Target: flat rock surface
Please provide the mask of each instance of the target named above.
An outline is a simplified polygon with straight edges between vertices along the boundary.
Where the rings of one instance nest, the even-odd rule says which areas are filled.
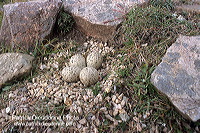
[[[20,76],[24,75],[28,73],[32,67],[32,60],[35,59],[31,56],[25,54],[17,53],[6,53],[4,54],[0,54],[0,87],[1,89],[2,85],[11,80]]]
[[[168,49],[166,54],[163,58],[162,62],[157,66],[155,70],[152,74],[151,77],[151,81],[155,86],[158,90],[165,94],[181,113],[184,117],[189,119],[193,121],[196,121],[200,119],[200,36],[195,36],[191,37],[185,36],[180,36],[174,44]]]
[[[69,12],[74,16],[77,26],[84,32],[88,35],[99,38],[103,40],[107,40],[111,38],[112,35],[115,30],[117,25],[121,23],[123,19],[123,15],[125,15],[131,8],[137,4],[141,4],[148,0],[64,0],[63,3],[64,9]]]
[[[178,6],[175,8],[187,11],[200,13],[200,4],[197,4],[193,5],[184,5]]]
[[[51,1],[37,1],[23,2],[5,5],[4,6],[4,14],[0,35],[0,40],[1,42],[5,42],[6,45],[10,44],[13,46],[19,45],[24,47],[28,48],[32,46],[37,42],[35,41],[41,41],[50,35],[56,20],[56,17],[60,9],[61,4],[62,4],[61,0],[53,0]]]
[[[102,0],[80,0],[82,1],[76,0],[65,0],[64,5],[66,9],[67,10],[77,15],[86,19],[90,22],[95,24],[106,25],[115,25],[120,23],[122,21],[119,19],[120,20],[116,20],[114,19],[120,18],[124,15],[128,12],[130,8],[137,4],[140,4],[144,2],[144,0]],[[113,21],[114,20],[116,21]]]

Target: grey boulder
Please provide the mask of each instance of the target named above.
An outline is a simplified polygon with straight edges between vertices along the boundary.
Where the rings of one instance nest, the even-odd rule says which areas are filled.
[[[118,25],[122,22],[124,18],[123,17],[131,8],[132,7],[138,4],[141,4],[149,0],[64,0],[63,2],[64,10],[72,14],[79,30],[85,33],[89,36],[90,36],[101,39],[101,40],[106,41],[112,38],[114,33],[115,32]]]
[[[32,62],[34,58],[34,57],[25,54],[17,53],[6,53],[4,54],[0,54],[0,88],[6,83],[14,78],[17,78],[21,76],[25,75],[29,73],[32,67]]]
[[[200,119],[200,36],[180,36],[174,44],[168,49],[166,54],[163,58],[161,63],[157,66],[154,72],[152,73],[151,77],[151,81],[160,92],[164,93],[175,106],[184,117],[195,122]]]
[[[176,8],[179,10],[181,10],[189,12],[195,12],[200,13],[200,4],[195,4],[191,5],[185,5],[177,6]]]

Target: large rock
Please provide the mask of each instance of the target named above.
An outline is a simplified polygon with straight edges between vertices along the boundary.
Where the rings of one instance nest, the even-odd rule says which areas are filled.
[[[32,62],[34,58],[31,56],[25,54],[17,53],[7,53],[3,54],[0,54],[0,87],[1,89],[2,85],[9,81],[10,81],[14,78],[18,78],[19,77],[27,74],[31,70],[32,66]]]
[[[195,4],[191,5],[183,5],[175,7],[179,10],[182,10],[190,12],[195,12],[200,13],[200,4]]]
[[[28,48],[32,46],[38,41],[36,40],[41,41],[46,38],[50,35],[56,20],[56,17],[59,11],[62,4],[61,0],[47,0],[45,1],[37,1],[23,2],[5,5],[4,6],[4,13],[2,25],[0,35],[0,41],[5,43],[6,45],[11,44],[13,48],[15,45],[22,46]]]
[[[141,4],[149,0],[64,0],[63,3],[65,11],[70,12],[73,16],[78,28],[83,32],[90,36],[102,39],[104,41],[106,41],[112,38],[114,36],[112,36],[115,31],[117,27],[123,20],[123,15],[125,15],[131,8],[137,4]]]
[[[195,122],[196,121],[200,119],[200,36],[195,36],[191,37],[185,36],[180,36],[174,44],[168,49],[166,54],[163,58],[162,62],[158,65],[153,73],[152,72],[151,79],[152,82],[158,90],[167,95],[167,96],[170,100],[181,113],[184,117],[189,119]]]

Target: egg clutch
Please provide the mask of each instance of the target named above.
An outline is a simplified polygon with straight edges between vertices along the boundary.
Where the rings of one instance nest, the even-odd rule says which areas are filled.
[[[94,84],[99,80],[99,76],[100,76],[98,71],[96,70],[99,69],[103,61],[103,59],[100,53],[97,51],[98,52],[93,52],[89,53],[86,59],[81,54],[77,54],[71,57],[69,62],[69,66],[65,67],[61,72],[61,74],[64,80],[65,80],[68,82],[76,82],[80,80],[85,86],[89,86]]]

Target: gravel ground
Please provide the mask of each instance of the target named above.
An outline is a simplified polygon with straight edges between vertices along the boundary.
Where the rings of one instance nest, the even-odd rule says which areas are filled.
[[[116,47],[120,48],[122,46],[111,46],[106,43],[99,42],[93,39],[89,39],[84,43],[81,42],[85,38],[81,35],[76,36],[73,33],[68,39],[75,36],[83,45],[79,46],[73,44],[65,46],[69,42],[61,42],[56,45],[57,49],[60,49],[60,52],[52,54],[41,59],[41,63],[37,67],[37,74],[33,75],[31,80],[27,80],[21,85],[14,85],[10,90],[5,92],[1,95],[1,99],[6,99],[0,103],[1,108],[0,113],[0,132],[44,132],[48,133],[57,132],[83,132],[87,133],[100,132],[120,132],[124,131],[123,126],[128,127],[129,132],[146,132],[155,133],[162,132],[166,133],[171,132],[186,132],[190,130],[197,133],[200,132],[200,125],[197,123],[192,123],[181,118],[180,115],[176,115],[173,107],[167,103],[163,102],[163,97],[159,98],[155,98],[153,102],[147,101],[140,101],[136,95],[134,98],[132,90],[124,85],[126,79],[120,78],[117,71],[132,67],[122,65],[123,58],[129,56],[125,54],[117,54]],[[94,85],[86,87],[79,81],[74,83],[68,83],[64,81],[61,75],[61,71],[67,66],[69,66],[69,59],[74,55],[79,53],[86,57],[91,51],[99,51],[103,56],[103,61],[102,65],[98,70],[100,77],[99,81]],[[142,106],[146,106],[145,102],[148,102],[151,107],[148,111],[144,110],[140,110],[140,113],[134,112],[134,109]],[[191,18],[186,18],[189,20],[194,18],[195,23],[198,19],[198,15],[191,15]],[[138,61],[145,61],[142,56],[136,59]],[[165,116],[167,111],[169,111],[171,115]],[[141,95],[148,95],[141,90]],[[162,113],[155,114],[160,111]],[[128,89],[128,91],[123,91]]]
[[[98,128],[108,121],[110,121],[109,130],[112,130],[120,123],[128,121],[130,118],[127,112],[126,107],[128,106],[129,102],[128,98],[122,93],[117,93],[117,84],[124,82],[118,78],[117,70],[125,68],[127,66],[120,65],[120,61],[113,57],[115,51],[113,47],[109,46],[105,43],[98,42],[94,40],[90,40],[85,42],[82,47],[77,48],[76,52],[68,50],[61,52],[51,54],[49,57],[44,57],[43,62],[39,65],[40,74],[34,77],[31,82],[26,82],[22,88],[11,91],[9,95],[10,101],[6,108],[2,109],[0,113],[0,121],[5,132],[8,131],[13,124],[20,128],[19,124],[27,123],[28,125],[24,126],[23,130],[35,130],[36,123],[42,123],[43,127],[45,127],[43,121],[47,124],[54,124],[61,127],[81,132],[95,133],[98,132]],[[72,55],[79,53],[86,57],[91,51],[99,51],[103,57],[103,62],[101,67],[98,71],[101,78],[94,86],[86,87],[79,81],[75,83],[69,83],[63,80],[61,74],[62,69],[67,66],[70,58]],[[64,105],[65,108],[60,116],[57,114],[53,114],[50,112],[44,113],[37,113],[42,111],[42,109],[47,108],[51,110],[54,106]],[[53,130],[52,125],[46,126],[45,131],[49,131]],[[121,57],[124,55],[116,55]]]

